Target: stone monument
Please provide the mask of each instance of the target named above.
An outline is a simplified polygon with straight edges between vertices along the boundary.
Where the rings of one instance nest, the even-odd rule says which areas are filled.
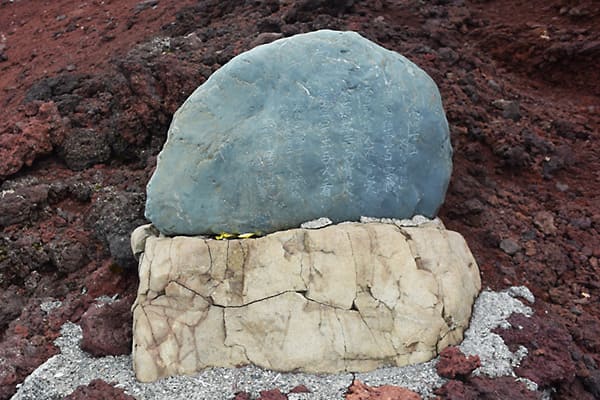
[[[357,220],[362,216],[409,218],[417,214],[434,217],[444,198],[452,167],[448,127],[437,86],[425,72],[400,54],[385,49],[353,32],[338,32],[323,30],[279,40],[253,49],[236,57],[217,71],[189,97],[175,114],[164,146],[147,189],[146,217],[164,234],[183,235],[258,232],[267,233],[299,226],[303,222],[325,216],[336,222]]]
[[[436,85],[427,74],[399,54],[385,49],[352,32],[319,31],[282,39],[239,55],[212,75],[176,112],[148,189],[146,214],[152,224],[137,228],[132,235],[132,250],[139,259],[140,284],[134,308],[133,366],[139,381],[151,381],[174,374],[191,374],[207,367],[232,367],[250,363],[273,370],[327,373],[370,370],[382,366],[396,366],[429,360],[448,345],[459,344],[481,285],[478,267],[462,236],[446,229],[435,216],[444,198],[452,167],[448,127]]]

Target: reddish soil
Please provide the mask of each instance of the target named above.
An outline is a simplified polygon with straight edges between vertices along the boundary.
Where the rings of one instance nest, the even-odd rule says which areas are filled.
[[[106,349],[112,337],[124,337],[114,327],[128,325],[129,314],[121,311],[122,325],[106,319],[106,313],[93,311],[95,297],[119,295],[118,309],[127,310],[137,286],[135,263],[128,251],[128,232],[143,221],[145,186],[165,137],[172,114],[188,95],[214,71],[238,53],[277,37],[324,28],[356,31],[379,44],[402,53],[426,70],[440,87],[452,133],[455,167],[446,202],[440,213],[447,226],[464,234],[480,266],[484,286],[499,290],[511,285],[527,285],[536,296],[536,317],[517,323],[524,329],[500,331],[510,345],[526,345],[530,353],[516,372],[553,391],[556,399],[600,399],[600,151],[600,3],[594,0],[364,1],[305,0],[91,1],[0,0],[0,224],[0,399],[8,399],[29,373],[58,350],[51,344],[65,320],[88,323],[98,332],[100,352],[113,353],[124,350]],[[493,392],[516,398],[536,398],[537,394],[510,385],[513,380],[476,378],[460,374],[438,393],[441,398],[495,398]],[[57,308],[45,307],[58,299]]]

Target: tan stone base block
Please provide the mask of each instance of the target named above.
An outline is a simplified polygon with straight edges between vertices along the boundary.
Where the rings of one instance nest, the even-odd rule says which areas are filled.
[[[133,307],[134,317],[133,363],[138,379],[146,382],[170,375],[194,373],[207,367],[232,367],[250,363],[273,370],[324,373],[371,370],[380,366],[403,365],[430,360],[446,346],[459,343],[468,324],[472,306],[481,286],[478,268],[462,236],[435,224],[428,224],[418,227],[404,227],[381,223],[345,223],[318,229],[293,229],[254,239],[216,240],[197,237],[158,237],[149,226],[139,227],[132,236],[132,248],[140,255],[138,296]]]

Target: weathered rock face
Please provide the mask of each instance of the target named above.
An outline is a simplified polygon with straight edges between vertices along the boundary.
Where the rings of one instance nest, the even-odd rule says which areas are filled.
[[[363,371],[386,365],[402,365],[429,360],[445,347],[459,342],[468,323],[473,302],[480,289],[480,279],[477,265],[461,236],[438,225],[406,227],[380,223],[344,223],[316,230],[298,229],[278,232],[261,238],[223,241],[196,237],[166,237],[153,235],[152,230],[142,226],[133,236],[133,249],[145,248],[140,255],[140,286],[134,308],[134,329],[133,361],[138,379],[148,382],[168,375],[193,373],[206,367],[219,366],[227,367],[251,363],[273,370],[319,372]]]
[[[409,218],[416,214],[434,216],[443,201],[452,167],[448,127],[437,87],[427,74],[401,55],[383,48],[353,32],[340,32],[324,30],[295,36],[257,47],[236,57],[216,72],[192,94],[174,116],[167,141],[158,159],[157,168],[147,187],[146,217],[163,233],[189,235],[228,232],[238,233],[256,231],[267,233],[298,226],[303,222],[327,215],[335,222],[358,220],[362,216]]]
[[[93,305],[82,315],[80,325],[82,329],[82,334],[81,349],[95,356],[114,355],[128,354],[131,349],[131,330],[122,328],[123,326],[127,327],[131,327],[131,298],[124,298],[111,303],[106,303],[97,305]]]

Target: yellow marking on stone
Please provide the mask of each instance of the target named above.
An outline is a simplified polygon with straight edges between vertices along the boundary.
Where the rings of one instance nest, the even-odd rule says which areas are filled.
[[[239,233],[238,238],[243,239],[245,239],[253,237],[257,235],[257,233],[255,232],[250,232],[246,233],[240,234]]]
[[[230,233],[224,232],[223,232],[215,237],[216,240],[222,240],[231,238],[235,236],[235,235]]]

